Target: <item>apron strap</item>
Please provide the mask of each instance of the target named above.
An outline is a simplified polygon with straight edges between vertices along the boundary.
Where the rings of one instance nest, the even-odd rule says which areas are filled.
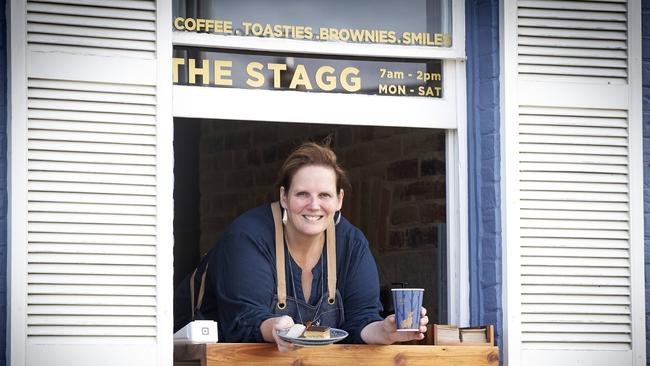
[[[279,202],[275,201],[271,205],[275,228],[275,238],[276,260],[277,290],[278,301],[276,306],[280,309],[286,308],[286,289],[285,266],[284,239],[283,241],[283,228],[281,218],[281,211]]]
[[[328,304],[332,305],[335,303],[336,293],[336,284],[337,280],[336,265],[336,243],[335,224],[333,220],[326,229],[327,247],[327,260],[328,282]]]
[[[276,270],[277,280],[277,291],[278,301],[277,305],[280,310],[286,308],[286,289],[285,266],[285,258],[283,234],[283,230],[281,218],[280,204],[276,201],[271,204],[272,211],[275,227]],[[336,285],[337,281],[336,266],[336,242],[335,225],[333,220],[326,230],[328,285],[328,302],[331,306],[335,303],[336,295]]]
[[[208,269],[209,264],[206,264],[206,267],[201,277],[201,282],[198,295],[198,298],[195,306],[195,299],[194,295],[195,291],[194,285],[195,277],[198,268],[195,269],[192,274],[190,280],[190,291],[192,311],[192,321],[196,320],[195,319],[195,313],[200,309],[202,305],[205,292],[205,281]]]

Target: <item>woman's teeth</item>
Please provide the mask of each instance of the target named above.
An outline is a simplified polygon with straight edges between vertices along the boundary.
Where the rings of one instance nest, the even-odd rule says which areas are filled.
[[[303,218],[304,216],[307,220],[311,221],[315,221],[319,220],[322,216],[312,216],[304,215]]]

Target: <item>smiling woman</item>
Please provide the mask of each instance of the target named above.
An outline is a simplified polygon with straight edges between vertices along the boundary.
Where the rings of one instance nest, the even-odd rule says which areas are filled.
[[[328,146],[306,142],[293,151],[281,167],[277,187],[281,202],[261,206],[245,212],[232,223],[203,261],[202,272],[206,273],[204,302],[199,316],[218,321],[220,340],[228,342],[275,342],[280,351],[292,351],[296,346],[278,337],[278,332],[289,328],[296,323],[308,325],[313,324],[343,329],[351,334],[347,341],[356,343],[389,344],[394,342],[422,339],[428,320],[423,307],[419,331],[397,333],[394,315],[382,319],[379,297],[379,279],[375,262],[364,234],[340,215],[345,189],[348,185],[346,174],[337,161],[336,155]]]

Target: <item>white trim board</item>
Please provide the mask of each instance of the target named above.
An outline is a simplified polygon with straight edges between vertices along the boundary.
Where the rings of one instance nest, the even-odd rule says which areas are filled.
[[[516,54],[517,32],[517,21],[516,2],[511,0],[500,0],[500,33],[501,95],[501,120],[500,124],[501,138],[501,201],[502,245],[502,273],[503,285],[502,289],[503,305],[503,349],[503,365],[520,366],[521,328],[520,311],[521,303],[520,261],[519,232],[519,198],[518,191],[512,188],[517,186],[519,179],[519,170],[517,164],[518,147],[516,143],[518,139],[517,110],[517,65]]]
[[[172,0],[157,0],[157,46],[156,82],[157,88],[157,113],[156,117],[157,127],[157,187],[156,191],[157,213],[157,285],[158,297],[157,316],[158,322],[157,326],[156,365],[169,366],[173,365],[173,262],[173,245],[174,241],[173,228],[174,204],[173,200],[174,180],[174,156],[173,143],[174,129],[172,105],[172,77],[171,73],[172,47],[172,32],[168,20],[172,18]]]
[[[297,91],[278,91],[233,89],[181,86],[174,86],[173,91],[174,95],[173,104],[174,116],[192,118],[211,118],[237,120],[343,124],[412,127],[439,128],[456,128],[456,108],[439,108],[448,104],[429,98],[414,98],[295,92]],[[437,110],[442,110],[440,114],[433,114]]]
[[[25,365],[26,359],[26,338],[27,300],[26,296],[27,280],[27,208],[25,202],[27,202],[27,168],[26,144],[27,126],[27,84],[26,61],[26,24],[25,20],[26,6],[24,1],[14,0],[9,3],[11,16],[10,45],[10,72],[9,88],[11,95],[10,115],[8,121],[8,164],[9,168],[8,191],[9,206],[8,219],[8,253],[7,257],[8,267],[8,327],[9,337],[8,362],[12,365]]]
[[[642,82],[643,78],[642,65],[642,20],[641,1],[628,1],[628,42],[629,52],[628,56],[629,90],[627,94],[629,101],[628,119],[629,123],[629,160],[630,239],[630,255],[632,271],[631,285],[632,295],[632,331],[633,365],[638,366],[646,365],[647,354],[646,345],[646,306],[645,292],[647,284],[645,282],[644,221],[643,194],[644,180],[643,173],[645,168],[643,160],[643,124],[642,103],[643,93]]]
[[[457,85],[457,97],[459,102],[458,111],[458,122],[456,130],[448,130],[446,142],[447,155],[447,218],[448,228],[447,232],[448,268],[447,300],[448,304],[448,323],[468,326],[470,321],[470,308],[469,303],[470,289],[469,270],[468,207],[467,142],[466,83],[464,70],[465,66],[464,62],[459,62],[456,67],[463,70],[458,72]]]

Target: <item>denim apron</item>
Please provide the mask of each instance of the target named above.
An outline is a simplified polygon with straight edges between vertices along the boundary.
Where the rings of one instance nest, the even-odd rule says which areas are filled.
[[[299,299],[295,290],[293,275],[291,279],[294,290],[294,296],[286,296],[286,287],[285,246],[279,203],[275,202],[271,205],[275,224],[276,272],[277,290],[271,305],[271,312],[279,316],[284,315],[292,316],[295,323],[311,321],[319,325],[339,328],[344,323],[344,310],[341,296],[336,286],[336,259],[335,226],[334,221],[329,225],[326,231],[327,261],[327,291],[323,291],[315,305],[310,305],[307,299]],[[324,271],[321,269],[321,284],[324,283]],[[293,265],[289,257],[289,266]],[[321,265],[325,258],[320,258]]]

